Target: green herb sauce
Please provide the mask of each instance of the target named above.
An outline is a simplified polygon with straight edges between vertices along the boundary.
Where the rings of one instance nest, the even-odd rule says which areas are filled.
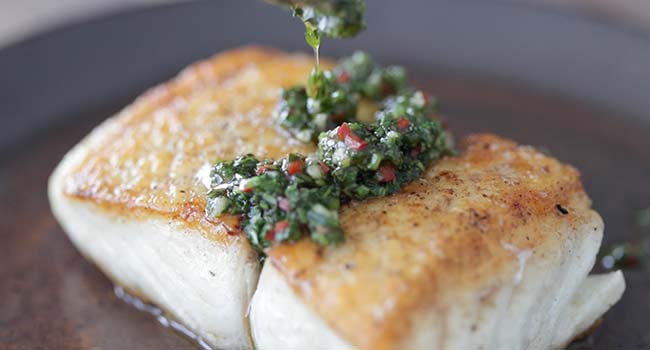
[[[280,160],[258,160],[252,154],[237,157],[234,161],[217,162],[211,174],[213,186],[208,195],[208,215],[217,216],[226,213],[243,215],[243,228],[254,247],[261,249],[268,247],[274,242],[293,241],[298,239],[307,232],[313,240],[323,245],[339,242],[343,240],[343,233],[339,224],[337,211],[340,205],[340,191],[327,177],[322,164],[315,158],[292,154]]]
[[[341,60],[337,66],[331,71],[316,67],[310,74],[307,86],[299,86],[283,91],[281,100],[275,114],[275,118],[279,124],[288,130],[298,139],[304,142],[316,141],[321,132],[331,129],[342,122],[355,120],[360,99],[366,99],[378,102],[392,95],[407,93],[412,90],[407,87],[405,70],[398,66],[391,66],[384,68],[376,64],[369,55],[363,52],[356,52],[351,57]]]
[[[300,19],[305,25],[305,38],[308,44],[314,48],[319,48],[322,36],[333,38],[352,38],[365,29],[366,24],[364,20],[365,4],[362,0],[334,0],[332,1],[321,1],[317,3],[312,2],[294,1],[295,2],[286,1],[293,10],[294,16]]]
[[[301,142],[317,142],[318,150],[310,155],[290,154],[280,160],[258,159],[252,154],[242,155],[233,160],[217,161],[211,172],[211,187],[208,193],[207,215],[214,218],[224,214],[241,215],[243,229],[253,246],[261,252],[276,243],[298,240],[305,236],[322,245],[330,245],[343,241],[344,235],[339,221],[338,210],[345,202],[389,195],[400,190],[403,185],[420,177],[433,162],[454,152],[446,132],[439,121],[434,119],[437,102],[407,85],[405,69],[397,66],[381,67],[367,53],[357,52],[344,59],[332,70],[322,70],[317,64],[310,74],[306,86],[296,86],[282,91],[274,116],[275,121]],[[335,0],[315,2],[279,0],[282,4],[290,5],[306,27],[306,40],[317,52],[321,36],[340,38],[352,37],[365,28],[363,17],[365,7],[362,0]],[[361,103],[371,103],[376,106],[372,121],[361,120],[359,111]]]
[[[440,122],[432,118],[436,112],[436,103],[421,92],[407,87],[404,69],[397,67],[382,68],[375,64],[367,54],[359,52],[344,60],[332,71],[314,69],[308,80],[308,84],[283,91],[277,108],[276,121],[303,142],[317,142],[319,151],[307,156],[292,154],[280,160],[260,160],[249,154],[230,161],[218,161],[211,172],[211,189],[208,194],[208,216],[215,217],[224,213],[242,215],[243,229],[254,246],[261,251],[277,242],[294,241],[306,235],[320,244],[327,245],[343,241],[343,234],[338,217],[338,209],[345,202],[389,195],[400,190],[403,185],[420,177],[433,161],[452,153],[446,133]],[[372,123],[356,121],[357,102],[361,98],[376,100],[379,105]]]
[[[305,40],[314,50],[316,61],[316,66],[319,67],[319,50],[322,37],[339,38],[353,38],[367,27],[364,18],[365,8],[365,4],[363,0],[267,0],[267,1],[285,6],[289,8],[293,11],[293,15],[301,20],[305,26]]]

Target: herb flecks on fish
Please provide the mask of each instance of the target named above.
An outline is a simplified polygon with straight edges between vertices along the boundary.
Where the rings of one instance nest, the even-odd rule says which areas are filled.
[[[294,16],[300,19],[305,25],[305,37],[308,44],[314,48],[319,46],[322,37],[339,38],[353,38],[367,27],[364,18],[365,8],[365,4],[363,0],[331,0],[329,1],[312,2],[294,1],[286,1],[293,10]]]
[[[363,52],[356,52],[351,57],[341,60],[333,70],[323,70],[317,67],[311,72],[306,86],[298,86],[284,90],[274,116],[278,123],[289,131],[298,139],[304,142],[316,141],[321,132],[332,129],[344,122],[355,120],[360,104],[372,102],[374,104],[390,96],[412,94],[413,90],[407,86],[405,70],[401,67],[397,66],[382,67],[374,62],[370,56]],[[423,95],[428,106],[435,107],[435,102]]]
[[[366,27],[363,18],[365,7],[363,0],[298,1],[275,0],[292,8],[295,16],[305,22],[307,43],[316,50],[317,64],[310,74],[306,85],[283,90],[273,119],[301,142],[316,142],[319,150],[309,155],[290,154],[280,160],[258,159],[252,154],[242,155],[233,160],[220,160],[213,166],[206,213],[210,218],[226,214],[240,215],[242,227],[253,246],[261,251],[277,243],[298,240],[306,236],[323,246],[343,242],[344,236],[338,216],[338,209],[346,202],[389,195],[398,191],[407,183],[419,178],[434,161],[453,153],[447,133],[436,116],[436,101],[407,84],[405,70],[398,66],[381,67],[367,53],[358,52],[342,60],[333,70],[323,70],[318,65],[318,49],[322,36],[337,38],[352,38]]]
[[[393,66],[389,70],[400,72],[398,77],[373,63],[366,54],[356,53],[353,57],[344,60],[332,71],[314,70],[308,81],[308,85],[285,90],[282,94],[276,115],[276,121],[303,142],[318,142],[318,151],[308,156],[292,154],[280,160],[258,159],[251,155],[240,156],[234,160],[217,162],[211,173],[211,189],[208,195],[208,216],[215,217],[224,213],[242,215],[242,227],[254,246],[261,251],[277,242],[294,241],[306,235],[323,246],[340,242],[344,239],[337,212],[341,205],[349,201],[389,195],[400,190],[403,185],[420,177],[430,164],[445,155],[452,153],[446,133],[440,122],[435,119],[436,103],[421,92],[407,87],[402,69]],[[357,101],[360,97],[379,101],[372,123],[357,120]],[[374,89],[377,84],[388,88]]]

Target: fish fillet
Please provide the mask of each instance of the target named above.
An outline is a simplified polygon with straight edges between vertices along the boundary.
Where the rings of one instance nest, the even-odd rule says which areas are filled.
[[[621,272],[588,277],[602,240],[603,224],[599,215],[590,208],[590,201],[582,187],[577,170],[539,152],[492,135],[474,135],[465,139],[460,156],[442,159],[420,180],[409,185],[397,195],[347,205],[340,214],[347,241],[341,246],[323,249],[307,241],[271,248],[251,308],[251,325],[258,350],[285,349],[338,350],[515,349],[538,350],[561,349],[595,323],[623,295],[624,281]]]
[[[289,142],[286,136],[277,131],[269,116],[275,106],[280,88],[304,82],[313,64],[313,57],[283,54],[272,50],[243,47],[191,66],[170,82],[152,89],[119,114],[103,123],[68,153],[50,178],[49,196],[53,212],[77,248],[117,284],[146,301],[156,304],[215,348],[227,350],[252,349],[247,313],[260,271],[259,258],[243,235],[238,234],[236,218],[209,221],[204,218],[206,183],[210,165],[218,159],[231,159],[242,153],[254,153],[261,157],[279,158],[290,152],[309,153],[315,146]]]
[[[420,180],[393,196],[347,205],[340,212],[347,239],[342,246],[323,249],[307,241],[273,247],[261,273],[257,255],[239,230],[237,217],[204,218],[207,176],[212,162],[250,152],[259,157],[278,158],[291,152],[310,154],[315,145],[297,143],[276,127],[270,117],[277,101],[279,89],[304,82],[313,65],[313,57],[243,47],[191,66],[176,78],[145,93],[130,106],[95,129],[66,155],[49,180],[49,194],[52,210],[76,247],[120,287],[158,306],[218,350],[282,350],[539,349],[559,348],[587,328],[619,299],[625,285],[621,273],[587,277],[602,238],[603,223],[581,187],[578,171],[534,150],[488,134],[469,137],[460,156],[442,160]]]

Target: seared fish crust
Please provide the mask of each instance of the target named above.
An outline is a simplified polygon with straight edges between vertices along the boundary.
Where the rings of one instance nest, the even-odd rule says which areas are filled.
[[[282,54],[271,50],[244,47],[196,64],[183,71],[176,79],[152,89],[115,117],[98,127],[83,143],[83,157],[70,173],[64,188],[66,195],[116,208],[128,208],[129,213],[147,211],[176,217],[188,223],[199,223],[203,218],[206,188],[197,176],[198,172],[218,159],[231,159],[243,153],[254,153],[260,157],[279,158],[290,152],[309,153],[315,146],[291,141],[277,129],[269,117],[276,104],[280,88],[301,83],[305,80],[313,64],[312,59],[306,56]],[[203,228],[213,231],[215,225],[204,225]]]
[[[115,283],[146,300],[157,304],[217,349],[252,349],[247,316],[249,304],[257,282],[260,266],[257,255],[244,237],[237,234],[237,218],[229,217],[218,220],[206,220],[204,216],[206,181],[211,164],[218,159],[231,159],[242,153],[254,153],[261,157],[279,158],[290,152],[309,153],[315,146],[290,141],[270,120],[280,89],[303,82],[312,68],[313,58],[303,55],[290,55],[267,49],[245,48],[231,51],[191,66],[174,79],[149,91],[120,113],[99,126],[67,154],[50,179],[49,194],[53,212],[79,250],[102,269]]]
[[[463,143],[461,156],[442,159],[421,178],[396,195],[347,205],[340,212],[347,240],[341,246],[322,248],[307,240],[271,248],[258,286],[260,265],[256,254],[239,231],[237,217],[204,218],[206,178],[212,162],[250,152],[259,157],[278,158],[291,152],[309,154],[316,146],[294,141],[270,119],[281,89],[304,82],[313,66],[313,57],[245,47],[193,65],[171,81],[150,90],[123,111],[102,124],[67,154],[50,179],[49,194],[53,211],[77,248],[119,285],[162,308],[219,350],[319,350],[540,349],[560,348],[600,317],[621,295],[625,284],[620,273],[587,278],[602,238],[603,225],[581,185],[578,171],[532,149],[492,135],[471,135]]]
[[[592,323],[619,298],[624,287],[621,274],[606,275],[604,287],[596,297],[599,310],[578,329],[569,320],[563,328],[558,325],[561,316],[575,321],[593,310],[577,310],[571,306],[593,264],[602,238],[603,224],[599,215],[590,208],[591,203],[584,191],[577,170],[527,146],[521,146],[493,135],[471,135],[464,140],[460,156],[443,159],[431,168],[422,179],[409,185],[396,195],[350,204],[340,212],[347,241],[343,245],[324,249],[308,241],[272,248],[257,294],[266,299],[266,289],[281,288],[264,275],[280,276],[307,307],[343,340],[359,349],[389,350],[400,349],[548,349],[562,347]],[[268,316],[254,314],[258,303],[253,301],[253,330],[263,329]],[[276,307],[291,308],[279,301]],[[262,332],[255,339],[270,337]],[[266,305],[267,315],[274,314]],[[570,308],[575,314],[565,314]]]

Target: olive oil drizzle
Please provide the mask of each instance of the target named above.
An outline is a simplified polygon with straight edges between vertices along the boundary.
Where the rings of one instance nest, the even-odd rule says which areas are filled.
[[[307,20],[303,20],[303,24],[305,25],[305,39],[309,46],[311,46],[314,52],[315,60],[317,70],[319,67],[319,50],[321,42],[321,35],[317,27]],[[300,9],[296,8],[294,10],[294,16],[298,16],[299,13],[301,13]]]

